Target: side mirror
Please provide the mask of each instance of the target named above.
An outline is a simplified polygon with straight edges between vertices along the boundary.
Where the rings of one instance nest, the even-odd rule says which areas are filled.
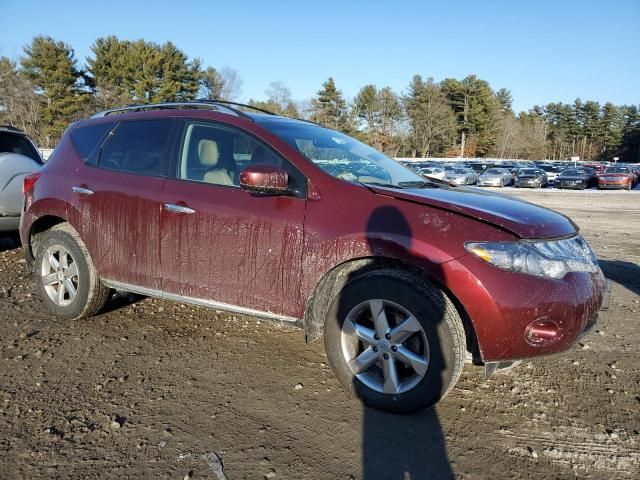
[[[239,179],[242,188],[250,192],[269,194],[275,194],[288,192],[289,186],[289,181],[287,172],[282,167],[268,164],[256,164],[248,166],[241,171]]]

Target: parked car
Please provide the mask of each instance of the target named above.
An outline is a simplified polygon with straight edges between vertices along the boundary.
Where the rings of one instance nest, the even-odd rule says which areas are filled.
[[[624,189],[631,190],[634,185],[634,175],[628,167],[620,166],[610,166],[605,169],[603,173],[597,177],[597,185],[598,189]]]
[[[448,182],[454,185],[471,185],[476,183],[478,176],[477,172],[470,168],[454,168],[447,172],[444,179]]]
[[[483,173],[478,177],[477,184],[479,186],[488,186],[503,187],[511,184],[513,179],[511,172],[509,170],[501,168],[489,168]]]
[[[43,161],[38,151],[25,132],[10,126],[0,126],[0,232],[18,230],[22,208],[23,198],[22,186],[24,176],[40,169]]]
[[[585,168],[570,168],[562,171],[558,177],[556,178],[555,187],[561,189],[584,189],[589,188],[595,185],[596,178],[593,171]]]
[[[514,186],[519,187],[523,187],[538,188],[542,187],[547,186],[547,178],[546,173],[542,170],[538,168],[523,168],[518,170],[515,176],[514,181]]]
[[[70,126],[43,169],[24,179],[25,200],[20,232],[27,260],[44,304],[57,316],[73,320],[97,314],[115,289],[239,313],[302,327],[308,342],[323,336],[329,363],[344,386],[372,407],[395,412],[413,412],[433,405],[451,390],[462,372],[467,349],[489,373],[516,360],[554,353],[567,349],[594,324],[607,289],[593,252],[568,217],[529,203],[486,192],[428,181],[381,153],[341,133],[304,121],[240,110],[221,102],[194,102],[126,107],[104,112]],[[387,171],[388,184],[357,175],[369,164]],[[330,173],[316,165],[340,160],[340,168]],[[251,158],[240,171],[235,159]]]
[[[439,167],[427,167],[429,168],[425,168],[421,169],[419,173],[424,176],[430,178],[434,178],[439,180],[443,180],[446,174],[444,169]]]
[[[553,165],[547,164],[541,164],[537,166],[547,174],[547,180],[548,184],[555,184],[556,180],[558,176],[561,172],[562,168]]]

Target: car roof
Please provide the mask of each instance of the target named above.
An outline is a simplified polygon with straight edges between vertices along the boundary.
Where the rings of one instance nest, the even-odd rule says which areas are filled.
[[[26,132],[10,125],[0,125],[0,132],[4,133],[8,133],[12,134],[17,135],[27,136]]]

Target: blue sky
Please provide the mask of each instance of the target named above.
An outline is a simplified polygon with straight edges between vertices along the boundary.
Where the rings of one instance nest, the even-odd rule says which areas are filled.
[[[360,87],[369,82],[403,92],[414,73],[440,80],[447,77],[462,78],[471,73],[489,81],[494,90],[505,87],[512,91],[516,111],[553,101],[572,102],[575,97],[619,104],[640,103],[640,0],[627,0],[443,1],[362,1],[358,0],[294,1],[115,1],[105,2],[0,0],[0,54],[16,59],[34,35],[45,34],[71,44],[82,64],[95,38],[112,34],[124,39],[142,38],[157,42],[172,41],[190,57],[200,57],[205,65],[236,68],[243,79],[242,99],[261,98],[271,81],[283,81],[298,100],[312,97],[330,75],[348,98],[354,96]]]

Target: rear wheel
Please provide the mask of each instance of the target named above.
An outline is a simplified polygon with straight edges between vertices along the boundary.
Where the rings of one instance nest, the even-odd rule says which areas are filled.
[[[39,235],[37,239],[34,268],[36,285],[45,304],[56,315],[63,318],[73,319],[91,316],[98,312],[106,303],[109,293],[109,289],[102,285],[84,244],[75,230],[69,224],[60,224]]]
[[[330,306],[325,323],[325,348],[330,364],[343,386],[357,396],[366,404],[378,409],[400,413],[410,413],[430,407],[446,396],[459,378],[465,359],[465,335],[461,320],[454,306],[444,293],[424,280],[408,273],[394,270],[379,270],[364,274],[346,285]]]

